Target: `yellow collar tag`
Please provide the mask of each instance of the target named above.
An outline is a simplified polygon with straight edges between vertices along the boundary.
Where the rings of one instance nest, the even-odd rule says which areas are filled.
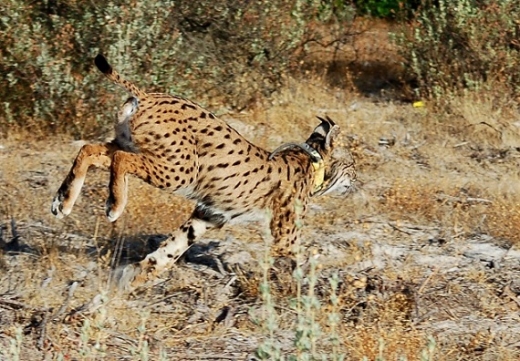
[[[273,159],[276,154],[291,148],[296,147],[301,149],[310,156],[312,166],[315,172],[314,180],[314,184],[313,195],[323,189],[325,174],[325,163],[322,157],[318,151],[306,143],[288,143],[279,147],[272,152],[269,157],[269,160]]]
[[[321,159],[317,162],[312,162],[312,165],[315,171],[314,183],[314,187],[313,194],[317,193],[318,192],[323,188],[325,173],[325,165],[323,159]]]

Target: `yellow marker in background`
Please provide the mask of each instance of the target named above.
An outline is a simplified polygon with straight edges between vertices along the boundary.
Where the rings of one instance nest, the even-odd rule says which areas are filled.
[[[424,105],[426,104],[422,101],[415,101],[417,102],[413,102],[413,104],[412,104],[414,108],[418,108],[426,106]]]

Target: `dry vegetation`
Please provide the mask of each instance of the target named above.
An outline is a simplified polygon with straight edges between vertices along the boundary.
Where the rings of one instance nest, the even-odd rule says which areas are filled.
[[[336,63],[334,70],[321,73],[311,64],[306,80],[292,79],[267,102],[257,104],[251,111],[221,115],[252,141],[271,150],[284,141],[303,139],[315,124],[314,115],[327,114],[343,127],[343,145],[350,148],[358,164],[358,190],[346,199],[326,198],[316,200],[302,231],[312,259],[292,278],[269,272],[263,232],[254,225],[229,227],[208,234],[161,282],[129,296],[114,294],[107,285],[112,264],[139,258],[185,219],[192,207],[191,203],[152,188],[133,178],[130,184],[130,200],[123,217],[114,227],[104,219],[107,173],[93,171],[71,216],[59,222],[49,212],[50,202],[80,144],[64,137],[36,141],[27,134],[13,134],[0,142],[0,240],[3,250],[0,261],[0,358],[8,360],[256,360],[260,359],[397,360],[516,360],[520,358],[520,275],[519,117],[516,105],[494,93],[450,97],[440,106],[417,107],[370,94],[372,82],[399,77],[393,73],[384,78],[384,65],[394,69],[396,61],[387,45],[385,27],[376,27],[355,43],[357,62]]]

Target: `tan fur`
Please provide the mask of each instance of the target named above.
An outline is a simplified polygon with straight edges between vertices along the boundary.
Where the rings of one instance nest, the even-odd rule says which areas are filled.
[[[270,226],[273,239],[272,251],[274,256],[290,256],[298,238],[297,219],[304,216],[309,199],[314,195],[336,191],[346,192],[355,178],[354,164],[346,159],[334,159],[333,139],[340,129],[328,118],[322,120],[306,142],[321,157],[322,181],[317,175],[318,163],[299,147],[289,147],[273,154],[252,144],[227,124],[193,102],[179,97],[158,93],[146,93],[124,79],[108,65],[104,57],[97,55],[96,65],[112,81],[123,86],[133,94],[118,112],[115,139],[109,143],[83,146],[53,201],[52,211],[58,218],[69,214],[79,194],[89,166],[110,167],[109,197],[107,201],[107,216],[112,223],[121,216],[127,201],[127,176],[131,174],[154,186],[178,193],[196,201],[197,205],[192,216],[155,251],[138,264],[127,266],[121,282],[130,282],[133,287],[153,278],[173,263],[199,237],[209,228],[222,226],[230,220],[269,209],[271,215]]]

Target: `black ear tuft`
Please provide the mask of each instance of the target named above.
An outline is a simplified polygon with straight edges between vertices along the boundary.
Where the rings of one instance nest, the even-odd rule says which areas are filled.
[[[95,64],[100,71],[105,74],[108,74],[112,72],[112,68],[109,64],[107,60],[102,54],[98,54],[95,58]]]
[[[335,125],[335,122],[328,116],[327,116],[324,118],[317,116],[321,123],[317,128],[317,129],[320,128],[325,133],[322,135],[326,136]]]
[[[336,125],[334,121],[327,115],[326,117],[326,121],[332,126],[335,126]]]

